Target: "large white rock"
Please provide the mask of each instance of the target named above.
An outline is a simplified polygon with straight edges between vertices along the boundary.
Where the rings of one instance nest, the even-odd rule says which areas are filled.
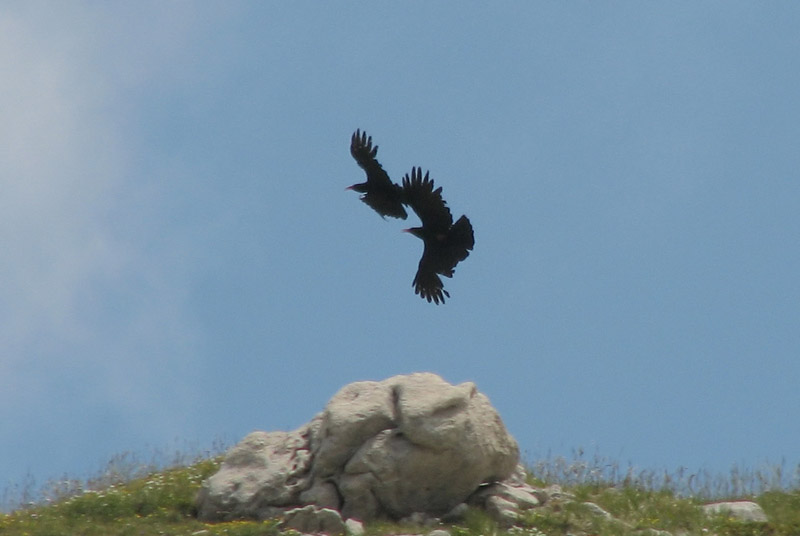
[[[519,456],[517,444],[506,431],[498,415],[484,395],[471,383],[452,386],[434,374],[420,373],[393,378],[373,385],[360,385],[365,389],[367,402],[361,408],[375,407],[375,414],[387,416],[386,404],[374,405],[373,396],[377,392],[389,397],[392,418],[388,425],[361,444],[348,460],[340,478],[343,501],[343,512],[346,517],[370,517],[377,505],[378,513],[395,518],[401,518],[414,512],[424,512],[436,515],[444,514],[463,501],[483,483],[498,481],[508,477],[515,469]],[[323,414],[323,431],[329,409],[337,413],[340,409],[334,404]],[[370,412],[357,411],[357,415],[364,416]]]
[[[198,510],[202,519],[219,520],[241,517],[264,519],[291,508],[307,505],[330,508],[338,506],[345,518],[371,519],[382,516],[398,519],[417,512],[442,516],[464,501],[483,484],[501,481],[513,474],[519,458],[518,447],[487,398],[471,382],[453,386],[434,374],[419,373],[376,382],[358,382],[345,386],[329,402],[323,412],[296,432],[253,432],[229,452],[219,472],[208,480],[198,496]]]

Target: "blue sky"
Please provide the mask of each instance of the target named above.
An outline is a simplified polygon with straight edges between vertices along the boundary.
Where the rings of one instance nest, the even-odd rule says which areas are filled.
[[[797,463],[800,440],[800,150],[800,6],[793,2],[630,2],[385,3],[261,2],[9,2],[0,7],[0,238],[4,249],[0,267],[0,484],[91,474],[115,454],[181,443],[209,446],[218,438],[232,443],[253,430],[292,429],[308,421],[347,382],[432,370],[451,382],[473,381],[493,402],[529,460],[582,448],[641,468],[701,468],[725,474],[734,464]],[[419,299],[410,287],[423,244],[400,230],[416,222],[383,221],[344,188],[364,177],[347,150],[354,129],[365,129],[380,147],[379,160],[396,181],[415,165],[429,170],[455,215],[467,214],[475,227],[475,250],[445,285],[453,297],[438,308]]]

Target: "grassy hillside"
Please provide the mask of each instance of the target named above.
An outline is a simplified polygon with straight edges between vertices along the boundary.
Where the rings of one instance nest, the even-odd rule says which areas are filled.
[[[612,464],[555,459],[537,463],[530,468],[531,483],[538,486],[558,484],[576,500],[530,511],[517,528],[503,530],[480,511],[470,512],[462,524],[428,528],[376,523],[366,526],[367,535],[428,533],[435,528],[445,528],[453,536],[617,535],[660,536],[674,535],[723,536],[800,536],[800,488],[761,492],[756,495],[725,496],[728,488],[757,487],[769,484],[759,473],[752,473],[744,480],[740,471],[734,471],[729,479],[713,479],[706,481],[704,494],[712,490],[718,498],[754,500],[764,509],[770,521],[766,523],[747,523],[723,517],[706,517],[700,509],[702,493],[684,497],[678,488],[699,481],[696,475],[621,472]],[[248,536],[281,534],[275,521],[203,524],[195,519],[193,501],[202,481],[217,470],[222,458],[216,457],[134,478],[96,479],[87,483],[96,489],[73,489],[54,492],[47,503],[18,510],[10,514],[0,514],[0,536],[57,536],[61,535],[112,536],[184,535],[189,536]],[[586,502],[593,503],[612,515],[613,519],[602,517],[587,507]],[[714,491],[707,486],[715,481],[718,488]]]

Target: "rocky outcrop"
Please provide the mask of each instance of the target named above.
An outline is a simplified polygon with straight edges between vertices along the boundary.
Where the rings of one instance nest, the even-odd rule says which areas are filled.
[[[483,486],[474,492],[468,499],[468,504],[485,510],[488,514],[502,525],[509,526],[515,524],[520,516],[526,511],[544,504],[549,498],[548,491],[534,488],[526,483],[526,475],[523,465],[518,465],[514,473],[507,480]],[[560,489],[556,485],[553,490],[560,494]]]
[[[637,536],[670,536],[669,532],[649,528],[637,529],[592,502],[582,502],[556,485],[538,489],[528,485],[524,466],[518,465],[519,449],[488,400],[471,382],[453,386],[434,374],[420,373],[383,380],[353,383],[342,388],[312,421],[292,432],[252,432],[228,452],[218,472],[204,483],[196,502],[199,517],[206,521],[280,518],[279,529],[307,534],[364,536],[364,521],[384,517],[411,526],[426,527],[427,536],[447,536],[440,523],[460,523],[472,508],[482,509],[502,527],[525,526],[531,510],[559,512],[569,508],[576,526],[594,527],[597,522]],[[765,513],[756,503],[740,501],[708,504],[702,507],[706,514],[748,522],[767,522]]]
[[[520,458],[518,447],[487,398],[471,382],[453,386],[434,374],[419,373],[375,382],[358,382],[345,386],[329,402],[322,413],[294,432],[253,432],[228,453],[219,471],[205,483],[197,499],[199,518],[206,520],[226,520],[242,518],[267,519],[306,506],[336,510],[345,518],[367,520],[381,517],[400,519],[416,513],[431,516],[447,515],[482,489],[511,477]]]

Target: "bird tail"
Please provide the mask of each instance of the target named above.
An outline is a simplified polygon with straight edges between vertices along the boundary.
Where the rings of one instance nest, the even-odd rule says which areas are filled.
[[[474,246],[474,234],[472,226],[468,218],[463,214],[455,223],[452,228],[451,233],[452,241],[454,245],[462,247],[468,250],[472,250]]]

